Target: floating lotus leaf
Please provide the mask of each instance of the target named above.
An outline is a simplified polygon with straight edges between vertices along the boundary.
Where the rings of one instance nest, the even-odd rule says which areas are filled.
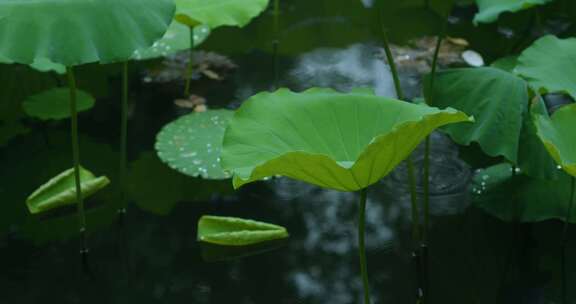
[[[104,63],[128,60],[135,50],[150,46],[163,35],[173,17],[175,6],[171,0],[60,0],[26,0],[22,1],[0,0],[0,15],[2,19],[0,34],[4,42],[0,44],[0,55],[11,61],[24,64],[32,64],[39,59],[44,59],[67,66],[72,66],[92,62],[100,62]]]
[[[557,180],[545,180],[530,178],[519,173],[513,175],[511,164],[499,164],[479,171],[475,176],[471,185],[472,199],[475,206],[504,221],[538,222],[553,219],[565,220],[570,207],[571,177],[559,170]],[[576,208],[570,217],[572,223],[576,223]]]
[[[547,150],[557,164],[569,174],[576,177],[576,104],[571,104],[562,107],[555,112],[551,117],[546,113],[539,111],[534,111],[534,119],[539,136]],[[534,104],[533,108],[539,106]]]
[[[541,93],[553,92],[564,92],[576,99],[576,66],[574,63],[574,54],[576,54],[576,38],[562,39],[550,35],[541,38],[523,52],[519,58],[518,65],[515,72],[525,78],[533,88]]]
[[[56,119],[64,119],[71,116],[70,109],[70,93],[68,88],[54,88],[29,97],[22,104],[24,111],[27,115],[43,120]],[[80,112],[90,110],[94,105],[94,98],[84,91],[77,90],[77,111]]]
[[[188,114],[165,126],[157,136],[156,149],[161,160],[167,164],[172,168],[184,174],[194,177],[200,177],[208,179],[225,179],[231,176],[222,170],[220,163],[220,157],[222,141],[225,129],[234,112],[230,110],[207,110],[209,111]]]
[[[248,23],[255,17],[265,10],[270,0],[176,0],[176,19],[186,24],[193,25],[190,21],[194,23],[199,22],[213,28],[226,25],[231,26],[237,26],[242,27]]]
[[[144,60],[164,57],[173,53],[188,49],[190,48],[190,27],[175,21],[173,21],[167,31],[161,39],[157,41],[150,47],[137,50],[133,55],[133,59],[138,60]],[[210,34],[210,28],[205,25],[201,25],[194,27],[194,46],[197,46],[204,42]]]
[[[516,67],[518,63],[518,57],[516,56],[507,56],[509,57],[504,57],[497,60],[493,62],[490,66],[496,68],[500,69],[507,72],[513,72]]]
[[[277,175],[281,175],[308,182],[322,187],[346,191],[354,191],[365,188],[389,173],[395,166],[405,159],[424,138],[435,129],[447,124],[472,120],[463,113],[452,109],[441,110],[423,105],[417,105],[393,99],[377,96],[366,90],[357,90],[346,95],[332,90],[314,88],[299,94],[283,89],[270,93],[265,92],[254,96],[244,103],[232,119],[224,135],[222,155],[222,167],[234,174],[234,186],[239,187],[244,184]]]
[[[198,223],[198,240],[204,242],[222,245],[235,246],[242,246],[260,243],[275,240],[287,238],[289,235],[285,228],[277,225],[245,219],[230,217],[208,216],[202,216]]]
[[[74,178],[74,170],[70,169],[65,171],[53,178],[30,195],[26,202],[29,209],[30,213],[35,214],[43,212],[66,205],[71,205],[76,203],[76,192]],[[109,184],[109,180],[106,176],[100,177],[96,177],[90,172],[82,168],[80,172],[82,196],[87,197],[95,193]]]
[[[496,21],[501,14],[507,12],[516,12],[527,9],[537,5],[542,5],[552,1],[553,0],[476,0],[477,4],[479,7],[479,11],[474,18],[474,24],[483,23],[490,23]]]

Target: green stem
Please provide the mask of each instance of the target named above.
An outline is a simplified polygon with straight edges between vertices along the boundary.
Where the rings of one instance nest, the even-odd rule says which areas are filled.
[[[365,218],[367,198],[367,189],[365,188],[360,191],[360,208],[358,216],[358,229],[359,251],[359,257],[363,284],[364,304],[370,304],[370,300],[369,283],[368,277],[366,257],[365,246]]]
[[[274,85],[277,90],[279,87],[279,58],[280,36],[280,28],[279,21],[280,15],[279,0],[274,0],[274,14],[273,12],[274,18],[274,32],[273,51]]]
[[[77,100],[76,83],[74,72],[72,67],[68,67],[67,72],[69,84],[70,94],[71,131],[72,149],[74,168],[74,175],[76,195],[76,200],[78,204],[78,209],[79,229],[81,241],[81,252],[84,263],[88,252],[86,237],[86,219],[83,198],[81,190],[80,167],[79,145],[78,134]]]
[[[127,150],[127,139],[128,117],[128,105],[129,83],[128,66],[128,62],[124,62],[122,72],[122,90],[121,113],[121,121],[120,132],[121,136],[120,143],[120,154],[119,177],[119,184],[121,188],[120,192],[121,194],[121,206],[120,213],[122,214],[126,207],[126,190]]]
[[[566,253],[568,241],[568,231],[573,210],[574,201],[576,189],[576,178],[572,176],[571,181],[570,199],[568,211],[566,216],[564,224],[563,229],[561,260],[562,286],[562,304],[568,304],[568,289],[567,285],[568,279],[568,275],[566,271]]]
[[[190,90],[191,82],[193,71],[193,58],[195,42],[194,35],[194,29],[191,25],[190,27],[189,25],[190,39],[189,60],[186,71],[186,80],[184,93],[184,97],[187,98],[190,96]]]

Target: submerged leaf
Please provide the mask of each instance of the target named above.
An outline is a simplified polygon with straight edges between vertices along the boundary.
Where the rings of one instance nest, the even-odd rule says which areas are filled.
[[[539,111],[533,111],[537,131],[539,136],[549,153],[557,164],[569,174],[576,177],[576,104],[571,104],[562,107],[555,112],[551,117],[546,113]],[[544,106],[536,104],[533,108]],[[539,102],[542,103],[541,99]]]
[[[71,116],[70,109],[70,93],[68,88],[54,88],[29,97],[23,102],[23,108],[25,113],[30,116],[43,120],[56,119],[64,119]],[[80,112],[90,110],[94,105],[94,98],[84,91],[77,90],[77,111]]]
[[[222,158],[222,167],[233,173],[235,187],[276,175],[281,175],[308,182],[322,187],[346,191],[354,191],[365,188],[379,180],[405,159],[424,138],[435,129],[447,124],[472,120],[463,113],[452,109],[441,110],[423,105],[417,105],[376,95],[364,90],[356,90],[346,95],[329,89],[316,89],[295,93],[285,89],[257,94],[244,103],[232,119],[224,135]]]
[[[490,23],[496,21],[501,14],[507,12],[516,12],[530,8],[537,5],[542,5],[552,1],[553,0],[476,0],[479,7],[479,11],[474,18],[474,24],[483,23]]]
[[[66,205],[71,205],[76,203],[76,191],[74,179],[74,169],[70,169],[65,171],[53,178],[30,195],[26,202],[30,212],[34,214],[43,212]],[[81,190],[84,197],[90,196],[109,184],[109,179],[104,176],[96,178],[92,172],[80,167]]]
[[[176,16],[177,20],[182,21],[187,24],[192,20],[209,26],[213,28],[225,25],[232,26],[237,26],[241,27],[249,23],[251,19],[259,15],[267,6],[270,0],[176,0],[176,8],[177,6]]]
[[[285,228],[277,225],[245,219],[230,217],[208,216],[202,216],[198,223],[198,240],[204,242],[232,246],[244,246],[269,241],[287,238],[289,235]]]
[[[177,171],[192,177],[200,177],[208,179],[225,179],[231,176],[222,170],[220,162],[221,147],[225,129],[234,112],[230,110],[223,110],[210,110],[203,112],[189,114],[178,119],[166,125],[158,135],[155,147],[161,160]]]
[[[541,93],[555,93],[564,92],[576,99],[576,66],[574,63],[574,54],[576,54],[576,38],[560,39],[554,36],[549,35],[539,39],[522,53],[518,60],[518,65],[515,72],[525,78],[535,90]]]
[[[47,0],[25,1],[0,0],[0,15],[2,19],[2,27],[0,27],[0,35],[6,43],[0,44],[0,55],[10,61],[25,64],[33,64],[39,59],[70,66],[93,62],[105,63],[128,60],[135,50],[149,46],[163,35],[172,19],[175,8],[173,0],[102,0],[98,1],[86,0]]]

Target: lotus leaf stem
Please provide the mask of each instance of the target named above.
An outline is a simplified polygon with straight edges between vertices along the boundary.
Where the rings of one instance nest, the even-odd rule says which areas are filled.
[[[86,267],[88,250],[86,236],[86,219],[84,207],[83,197],[81,189],[80,166],[79,144],[78,135],[77,98],[76,83],[73,67],[68,67],[67,72],[70,94],[71,131],[72,149],[74,168],[74,175],[76,195],[76,200],[78,204],[78,209],[79,229],[81,241],[81,253],[84,266]]]
[[[366,259],[365,242],[365,218],[367,199],[367,189],[365,188],[360,191],[360,208],[358,216],[358,232],[359,252],[359,256],[361,271],[363,286],[364,304],[370,304],[370,298],[369,283],[367,265]]]
[[[126,206],[126,181],[127,147],[127,139],[128,117],[128,105],[129,83],[128,66],[128,62],[124,62],[122,72],[122,85],[121,124],[120,131],[121,135],[120,144],[120,153],[119,176],[119,182],[121,189],[121,207],[123,210]]]
[[[280,36],[280,27],[279,23],[280,13],[279,0],[274,0],[273,14],[274,16],[274,30],[273,53],[274,85],[277,90],[279,87],[279,58]]]
[[[186,80],[185,84],[184,97],[187,98],[190,96],[190,90],[191,82],[193,71],[193,59],[195,42],[194,33],[194,27],[189,25],[190,39],[189,60],[186,71]]]

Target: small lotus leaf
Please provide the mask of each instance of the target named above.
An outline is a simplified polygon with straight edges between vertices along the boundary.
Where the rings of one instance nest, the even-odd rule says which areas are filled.
[[[520,173],[512,174],[513,167],[506,163],[480,170],[475,176],[471,185],[472,199],[475,206],[504,221],[539,222],[554,219],[565,220],[570,208],[571,176],[559,171],[557,180],[546,180],[530,178]],[[573,209],[569,221],[576,224],[576,209]]]
[[[239,187],[244,184],[277,175],[281,175],[308,182],[322,187],[344,191],[354,191],[365,188],[379,180],[405,159],[424,138],[435,129],[447,124],[472,120],[463,113],[452,109],[441,110],[423,105],[419,105],[379,96],[365,90],[356,90],[346,95],[329,89],[314,88],[302,93],[295,93],[285,89],[281,89],[273,93],[266,92],[255,95],[243,104],[232,119],[224,135],[222,155],[222,167],[234,174],[234,186]]]
[[[190,21],[197,22],[208,25],[210,28],[214,28],[225,25],[242,27],[248,23],[255,17],[265,10],[270,0],[176,0],[176,19],[189,25],[196,25],[190,24]]]
[[[576,177],[576,104],[571,104],[562,107],[555,112],[551,117],[546,113],[533,111],[538,136],[542,141],[547,150],[557,164],[560,166],[569,174]],[[539,106],[534,104],[533,108]]]
[[[202,216],[198,223],[198,240],[204,242],[222,245],[235,246],[243,246],[275,240],[287,238],[289,235],[285,228],[277,225],[245,219],[230,217],[208,216]]]
[[[173,21],[167,31],[161,39],[157,41],[150,47],[137,50],[133,55],[133,59],[138,60],[144,60],[164,57],[173,53],[188,49],[190,48],[190,27],[175,21]],[[210,34],[210,28],[205,25],[201,25],[194,27],[194,46],[197,46],[204,42]]]
[[[553,0],[476,0],[479,7],[479,11],[474,18],[474,24],[483,23],[490,23],[496,21],[501,14],[507,12],[516,12],[527,9],[537,5],[542,5],[552,1]]]
[[[549,35],[539,39],[531,46],[524,51],[519,58],[518,65],[515,72],[525,78],[535,90],[541,93],[547,93],[564,92],[576,99],[576,66],[574,63],[574,54],[576,54],[576,38],[560,39],[554,36]]]
[[[53,119],[57,120],[71,117],[69,95],[70,93],[68,88],[57,88],[55,89],[51,89],[29,97],[24,101],[22,105],[25,113],[30,116],[44,120],[48,120]],[[84,91],[77,90],[77,111],[80,112],[90,110],[94,105],[94,98]]]
[[[220,163],[220,157],[222,141],[225,129],[234,113],[233,111],[223,109],[221,110],[210,110],[203,112],[188,114],[165,126],[157,136],[156,149],[161,160],[167,164],[172,168],[184,174],[194,177],[202,177],[208,179],[225,179],[231,176],[222,170]]]
[[[0,35],[4,39],[0,46],[0,55],[13,62],[25,64],[33,64],[39,59],[44,59],[67,66],[72,66],[92,62],[106,63],[130,59],[135,50],[150,46],[155,41],[162,37],[173,17],[175,7],[172,0],[61,0],[26,0],[20,1],[0,0],[0,16],[2,20]]]
[[[26,203],[29,209],[30,213],[35,214],[41,213],[52,209],[76,203],[76,192],[74,178],[74,169],[69,169],[56,176],[39,188],[28,197]],[[86,197],[90,196],[109,184],[109,180],[106,176],[99,177],[95,177],[93,173],[85,169],[81,168],[80,172],[82,196]]]

